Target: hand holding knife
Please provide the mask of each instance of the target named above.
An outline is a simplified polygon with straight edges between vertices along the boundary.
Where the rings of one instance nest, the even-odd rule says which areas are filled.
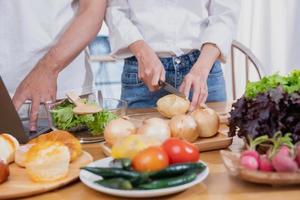
[[[181,92],[170,84],[164,81],[160,80],[159,79],[159,83],[158,83],[160,87],[161,87],[165,90],[169,92],[185,99],[188,99],[188,97],[186,97],[184,93]]]

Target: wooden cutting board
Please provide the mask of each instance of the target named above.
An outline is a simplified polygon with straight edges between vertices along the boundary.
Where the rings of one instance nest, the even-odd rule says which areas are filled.
[[[88,164],[93,161],[92,156],[88,153],[84,151],[80,157],[76,160],[70,164],[69,169],[68,176],[63,179],[57,181],[46,183],[36,183],[30,180],[26,173],[24,168],[19,167],[18,165],[14,163],[9,165],[10,175],[8,181],[0,185],[0,199],[13,199],[17,198],[30,196],[46,192],[51,190],[56,189],[70,183],[78,178],[80,170],[80,167],[86,166]]]
[[[233,138],[228,136],[229,127],[227,125],[228,120],[228,116],[226,115],[220,115],[220,120],[221,122],[220,127],[218,132],[215,136],[208,138],[200,138],[196,141],[194,143],[200,152],[214,150],[223,149],[229,147],[232,143]],[[130,121],[133,122],[136,127],[140,127],[145,119],[156,117],[164,119],[167,121],[169,120],[160,115],[158,112],[154,111],[155,112],[141,113],[140,113],[128,115]],[[111,154],[111,146],[105,142],[101,142],[101,147],[103,152],[106,156],[110,156]]]

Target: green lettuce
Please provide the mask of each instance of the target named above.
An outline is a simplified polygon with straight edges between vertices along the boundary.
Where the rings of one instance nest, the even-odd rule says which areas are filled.
[[[73,129],[79,129],[83,127],[87,127],[90,131],[92,135],[102,135],[105,127],[110,121],[117,118],[117,116],[109,111],[106,110],[93,114],[78,115],[73,112],[74,104],[70,103],[69,101],[65,101],[57,106],[53,109],[51,110],[51,114],[53,123],[58,129],[65,130],[69,131]]]
[[[272,76],[267,76],[256,82],[251,82],[247,83],[245,94],[246,99],[251,99],[255,98],[258,94],[264,93],[271,89],[273,89],[279,86],[282,86],[283,90],[289,94],[300,91],[300,70],[295,70],[290,73],[290,74],[286,76],[282,76],[278,74],[270,75]]]

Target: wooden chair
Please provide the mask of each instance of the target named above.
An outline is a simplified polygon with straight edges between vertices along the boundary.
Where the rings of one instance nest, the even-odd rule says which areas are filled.
[[[231,64],[232,84],[232,89],[233,99],[234,101],[237,97],[236,78],[236,56],[236,52],[240,52],[243,56],[245,59],[245,73],[246,79],[245,77],[246,84],[249,80],[250,82],[249,73],[250,67],[254,67],[254,69],[257,74],[259,79],[261,79],[263,74],[262,68],[262,64],[261,63],[258,59],[251,51],[251,50],[239,42],[238,41],[234,41],[232,42],[231,51]]]

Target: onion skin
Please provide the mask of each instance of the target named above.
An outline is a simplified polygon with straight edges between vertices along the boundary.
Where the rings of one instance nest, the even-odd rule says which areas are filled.
[[[150,118],[143,121],[143,124],[157,124],[155,123],[160,124],[167,124],[165,120],[162,119],[157,117],[152,117],[154,118]]]
[[[159,113],[165,117],[170,118],[171,118],[176,115],[183,114],[184,114],[188,111],[190,104],[189,100],[187,100],[183,98],[173,94],[169,94],[171,95],[167,95],[159,99],[156,104],[157,104],[157,109]]]
[[[182,139],[183,139],[189,142],[195,142],[199,136],[197,129],[197,124],[192,116],[188,115],[177,115],[173,117],[169,123],[170,128],[172,137],[176,137]]]
[[[171,132],[170,128],[168,124],[165,120],[158,118],[152,118],[145,120],[142,126],[138,129],[137,134],[146,136],[147,137],[155,139],[162,143],[167,139],[171,137]]]
[[[220,120],[218,114],[213,110],[209,108],[205,108],[201,107],[192,112],[191,115],[193,117],[197,124],[197,128],[199,136],[200,137],[211,137],[217,134],[220,124]]]
[[[104,137],[107,143],[111,145],[112,145],[119,139],[128,135],[134,134],[136,133],[136,129],[134,125],[129,121],[125,119],[121,118],[117,118],[119,119],[112,120],[106,127],[104,131]]]

